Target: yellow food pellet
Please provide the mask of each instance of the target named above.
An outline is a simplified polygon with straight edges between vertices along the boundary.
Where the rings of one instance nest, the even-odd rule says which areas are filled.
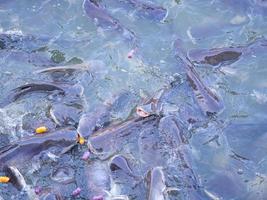
[[[79,142],[82,146],[85,142],[85,141],[84,137],[80,136],[79,138]]]
[[[0,183],[8,183],[10,179],[9,177],[4,176],[0,176]]]
[[[47,128],[45,126],[41,126],[41,127],[36,128],[35,132],[38,134],[44,133],[47,132]]]

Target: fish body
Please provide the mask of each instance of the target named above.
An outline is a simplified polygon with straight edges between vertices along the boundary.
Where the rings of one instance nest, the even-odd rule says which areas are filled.
[[[5,173],[10,177],[11,182],[14,186],[15,187],[20,191],[25,191],[28,197],[28,199],[33,200],[37,199],[38,198],[36,194],[34,192],[32,188],[26,183],[25,179],[18,169],[14,166],[5,166],[4,169]]]
[[[183,45],[181,40],[177,40],[175,43],[175,48],[176,56],[180,59],[185,70],[186,71],[187,79],[192,89],[195,96],[195,98],[199,105],[205,115],[209,116],[213,115],[222,111],[224,107],[223,103],[215,93],[211,89],[206,86],[195,69],[195,66],[187,56],[185,50],[183,49]]]
[[[29,161],[32,157],[49,148],[55,146],[66,147],[76,142],[76,138],[77,134],[75,129],[69,128],[64,128],[66,129],[59,130],[51,133],[34,135],[35,136],[26,137],[16,142],[10,144],[1,148],[0,149],[0,169],[4,167],[6,165],[15,165],[19,163],[24,163],[25,161]]]
[[[22,97],[30,93],[37,92],[50,92],[57,91],[60,93],[58,94],[64,95],[65,93],[64,89],[54,84],[46,83],[29,83],[31,84],[26,84],[22,86],[20,86],[10,91],[10,94],[6,97],[0,102],[0,108],[3,107],[4,107],[16,101]]]
[[[148,186],[148,195],[147,199],[150,200],[163,200],[165,199],[164,194],[165,188],[166,190],[164,171],[163,173],[162,167],[154,167],[154,168],[150,170],[147,174],[146,178]]]
[[[87,16],[93,20],[97,21],[97,26],[99,26],[103,28],[107,28],[112,30],[116,30],[117,32],[121,33],[123,37],[129,41],[130,41],[134,42],[136,39],[135,33],[121,25],[119,21],[120,20],[118,20],[110,15],[101,5],[98,1],[92,0],[84,0],[83,4],[83,8]]]
[[[167,9],[165,9],[165,8],[148,1],[136,0],[126,0],[125,2],[129,4],[136,9],[137,14],[142,17],[145,18],[155,21],[160,21],[164,19],[167,15]]]

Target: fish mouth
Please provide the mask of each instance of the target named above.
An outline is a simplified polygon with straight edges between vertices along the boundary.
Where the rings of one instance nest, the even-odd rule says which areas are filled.
[[[145,111],[144,110],[142,107],[138,106],[136,109],[137,116],[138,115],[141,117],[147,117],[151,115],[151,114]]]

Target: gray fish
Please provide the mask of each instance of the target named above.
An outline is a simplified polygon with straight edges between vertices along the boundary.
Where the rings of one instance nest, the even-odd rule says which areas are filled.
[[[110,161],[109,166],[111,171],[114,172],[118,170],[122,170],[123,171],[127,174],[131,176],[132,176],[133,173],[132,170],[129,165],[127,160],[124,156],[120,155],[116,155],[112,157]]]
[[[0,108],[3,107],[4,107],[24,96],[30,93],[35,92],[50,92],[57,91],[60,93],[58,94],[64,95],[65,93],[64,89],[58,86],[53,84],[43,83],[29,83],[31,84],[26,84],[22,86],[16,88],[10,91],[10,94],[6,97],[0,102]]]
[[[81,108],[78,106],[73,106],[62,103],[55,103],[57,104],[53,104],[49,110],[49,114],[52,119],[56,124],[57,125],[62,127],[63,126],[68,126],[75,125],[77,124],[82,112],[82,108]]]
[[[55,131],[55,132],[43,134],[36,135],[29,137],[24,138],[16,142],[10,144],[1,148],[0,149],[0,169],[5,166],[3,165],[7,165],[11,164],[14,165],[18,163],[22,163],[29,160],[34,156],[45,150],[55,146],[64,147],[68,146],[76,142],[76,138],[77,134],[75,129],[70,128],[66,128],[64,129]]]
[[[216,94],[210,89],[206,86],[199,76],[197,72],[193,63],[189,59],[186,55],[186,53],[183,48],[183,44],[181,40],[177,39],[175,43],[175,49],[176,55],[181,61],[184,68],[186,72],[188,81],[195,95],[196,100],[201,108],[205,115],[210,116],[215,114],[221,112],[224,107],[223,103],[222,102]]]
[[[107,127],[110,123],[118,121],[123,121],[127,119],[130,115],[132,112],[132,108],[136,105],[137,101],[137,97],[133,94],[127,91],[123,92],[118,95],[113,99],[106,101],[105,104],[97,106],[93,111],[86,113],[85,113],[81,116],[77,130],[77,132],[85,137],[89,136],[94,132],[100,129]]]
[[[147,199],[150,200],[163,200],[165,199],[164,194],[165,188],[166,190],[164,171],[163,173],[162,167],[154,167],[154,168],[150,170],[147,174],[146,179],[148,187],[148,195]]]
[[[226,65],[231,64],[235,62],[239,59],[242,54],[243,53],[239,50],[234,48],[222,48],[222,49],[202,50],[203,51],[198,50],[190,51],[189,54],[190,59],[194,60],[192,61],[201,64],[208,64],[214,66],[222,65]]]
[[[136,9],[138,16],[142,16],[143,18],[147,18],[152,20],[155,21],[160,21],[164,19],[167,15],[167,11],[166,9],[151,2],[147,1],[146,2],[139,0],[125,0],[126,2],[127,3],[131,5]]]
[[[94,132],[105,127],[110,124],[110,114],[108,111],[108,107],[104,105],[100,107],[99,107],[93,111],[88,113],[83,114],[80,119],[78,125],[77,132],[84,137],[86,137],[90,136]]]
[[[113,154],[125,143],[127,143],[127,139],[129,139],[129,136],[136,135],[136,132],[140,131],[140,127],[141,128],[145,126],[152,126],[159,121],[157,116],[149,116],[151,117],[143,118],[137,117],[121,123],[111,125],[108,127],[95,132],[91,136],[88,140],[88,144],[89,148],[93,147],[96,151],[104,154],[104,158],[101,159],[105,159],[111,155],[115,155]]]
[[[151,115],[161,115],[163,110],[162,111],[163,107],[163,98],[165,91],[166,93],[167,88],[163,88],[163,89],[158,90],[153,97],[141,105],[138,105],[136,109],[136,113],[141,117],[147,117]]]
[[[87,16],[93,20],[97,20],[98,26],[115,30],[119,32],[123,37],[129,41],[134,42],[135,42],[136,38],[135,33],[128,29],[122,26],[118,20],[114,18],[110,15],[107,12],[99,3],[98,1],[92,0],[84,0],[83,4],[83,8]]]
[[[227,65],[231,64],[239,60],[241,57],[250,56],[256,51],[260,50],[260,49],[265,47],[266,49],[266,41],[264,38],[260,38],[248,44],[244,45],[238,45],[229,47],[225,47],[208,49],[194,49],[189,51],[188,53],[188,57],[193,63],[202,64],[206,64],[214,66],[218,66]]]
[[[27,184],[23,176],[18,169],[14,166],[6,166],[5,165],[4,170],[6,174],[10,179],[10,181],[14,186],[15,187],[20,191],[24,191],[26,192],[29,199],[32,200],[36,199],[38,198],[36,194],[34,192],[32,188],[28,185]]]

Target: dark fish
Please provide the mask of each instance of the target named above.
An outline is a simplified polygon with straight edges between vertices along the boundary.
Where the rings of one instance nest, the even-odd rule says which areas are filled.
[[[96,107],[93,111],[86,113],[81,116],[77,130],[77,132],[85,137],[89,136],[94,132],[100,129],[102,129],[106,127],[111,123],[117,121],[123,121],[127,119],[130,115],[132,112],[133,106],[134,108],[137,103],[137,97],[133,94],[130,92],[126,91],[121,93],[115,97],[115,98],[105,102],[105,106],[104,104]]]
[[[35,135],[33,136],[24,138],[16,142],[10,144],[1,148],[0,149],[0,168],[1,168],[5,165],[20,163],[22,163],[29,160],[34,156],[47,149],[54,146],[65,147],[70,145],[76,142],[76,137],[77,135],[76,130],[68,128],[64,128],[66,129],[59,130],[51,133]]]
[[[27,186],[26,182],[23,176],[18,170],[16,167],[12,166],[5,166],[3,170],[8,177],[10,178],[10,182],[19,190],[22,190],[26,188]]]
[[[160,134],[161,143],[165,149],[163,149],[164,153],[170,155],[166,157],[166,167],[169,177],[169,173],[174,173],[171,171],[175,170],[175,175],[179,177],[180,184],[175,186],[179,188],[179,196],[182,199],[188,199],[192,200],[207,199],[206,196],[201,188],[200,183],[192,168],[191,151],[186,134],[183,130],[181,126],[183,126],[177,120],[174,116],[167,116],[161,119],[158,127]]]
[[[0,53],[2,51],[1,50],[6,51],[10,50],[14,51],[15,50],[21,51],[29,53],[35,53],[48,50],[47,46],[48,46],[53,43],[55,44],[59,44],[61,46],[73,46],[74,44],[87,42],[89,40],[80,40],[74,39],[76,40],[68,39],[59,39],[58,41],[57,37],[51,37],[43,35],[44,36],[38,36],[26,34],[12,33],[0,33]]]
[[[66,126],[77,125],[82,112],[82,108],[69,105],[62,103],[55,103],[57,104],[53,104],[49,110],[49,112],[50,116],[55,123],[59,126]]]
[[[214,114],[219,113],[224,107],[223,103],[222,102],[217,95],[206,86],[199,76],[195,69],[195,67],[193,63],[189,59],[186,55],[186,54],[182,47],[182,41],[178,39],[175,43],[176,52],[176,56],[181,60],[187,75],[187,80],[188,78],[189,83],[192,88],[195,95],[196,100],[201,108],[205,115],[210,116]]]
[[[126,0],[127,3],[131,5],[136,9],[138,16],[142,16],[142,17],[150,19],[154,21],[159,21],[163,20],[166,16],[167,15],[167,11],[166,9],[151,2],[146,2],[139,0]]]
[[[133,173],[129,165],[127,160],[124,156],[120,155],[115,155],[117,156],[112,157],[110,162],[109,165],[111,171],[113,172],[118,170],[122,170],[123,171],[127,174],[131,176]]]
[[[45,46],[47,43],[47,41],[44,41],[33,36],[27,36],[20,34],[13,34],[1,33],[0,36],[0,51],[3,50],[22,50],[27,52],[31,52],[34,49],[40,48],[41,46]]]
[[[141,117],[147,117],[151,115],[161,115],[163,110],[163,96],[165,93],[167,89],[168,88],[163,88],[156,92],[154,96],[153,94],[153,97],[141,105],[138,105],[136,109],[136,113]]]
[[[20,191],[24,191],[26,192],[29,199],[32,200],[36,199],[37,197],[37,196],[34,192],[32,188],[26,183],[25,179],[18,169],[14,166],[5,166],[4,169],[4,171],[9,178],[10,178],[10,182]]]
[[[83,114],[80,119],[79,122],[77,130],[78,133],[84,137],[88,137],[88,136],[92,135],[92,133],[109,125],[110,123],[110,114],[108,111],[108,107],[104,105],[100,107],[91,112]]]
[[[34,92],[50,92],[57,91],[60,93],[58,94],[64,95],[65,93],[64,89],[60,87],[53,84],[43,83],[29,83],[31,84],[26,84],[22,86],[16,88],[12,90],[11,91],[9,95],[3,99],[0,103],[0,107],[4,107],[11,103],[28,94]]]
[[[107,12],[99,3],[98,1],[94,0],[84,0],[83,4],[83,8],[87,16],[93,20],[97,20],[97,25],[103,27],[103,28],[107,28],[118,31],[124,38],[132,42],[136,40],[136,38],[135,33],[128,29],[122,26],[118,20],[114,18],[109,14]]]
[[[262,48],[266,48],[267,44],[265,39],[263,38],[259,38],[254,41],[249,43],[250,44],[227,47],[208,49],[194,49],[189,51],[188,54],[188,58],[193,61],[192,62],[200,64],[208,64],[214,66],[228,65],[233,63],[237,61],[242,57],[254,55],[255,51],[261,51]]]
[[[123,121],[127,119],[132,113],[134,108],[138,102],[139,99],[138,96],[128,91],[124,91],[117,95],[116,95],[115,99],[111,100],[112,101],[109,111],[110,109],[111,117],[115,120],[119,120]]]
[[[148,195],[147,199],[150,200],[163,200],[165,199],[164,194],[166,187],[165,182],[165,178],[164,173],[162,169],[162,167],[155,167],[149,171],[146,176],[146,179],[148,187]]]
[[[241,52],[240,49],[232,48],[223,48],[221,49],[201,50],[196,50],[190,51],[188,56],[192,61],[197,63],[200,64],[208,64],[214,66],[229,64],[231,64],[235,62],[239,59],[242,54],[242,50]]]
[[[131,119],[125,122],[120,123],[118,124],[112,125],[102,130],[100,130],[96,132],[88,139],[88,144],[90,149],[90,145],[96,150],[101,153],[105,154],[105,153],[109,154],[108,157],[109,156],[115,152],[120,148],[121,148],[123,144],[127,143],[127,139],[129,139],[129,136],[134,136],[131,138],[135,138],[142,127],[154,125],[158,121],[158,117],[156,116],[149,116],[151,117],[143,118],[139,118],[141,117]],[[107,155],[104,155],[105,158]]]

